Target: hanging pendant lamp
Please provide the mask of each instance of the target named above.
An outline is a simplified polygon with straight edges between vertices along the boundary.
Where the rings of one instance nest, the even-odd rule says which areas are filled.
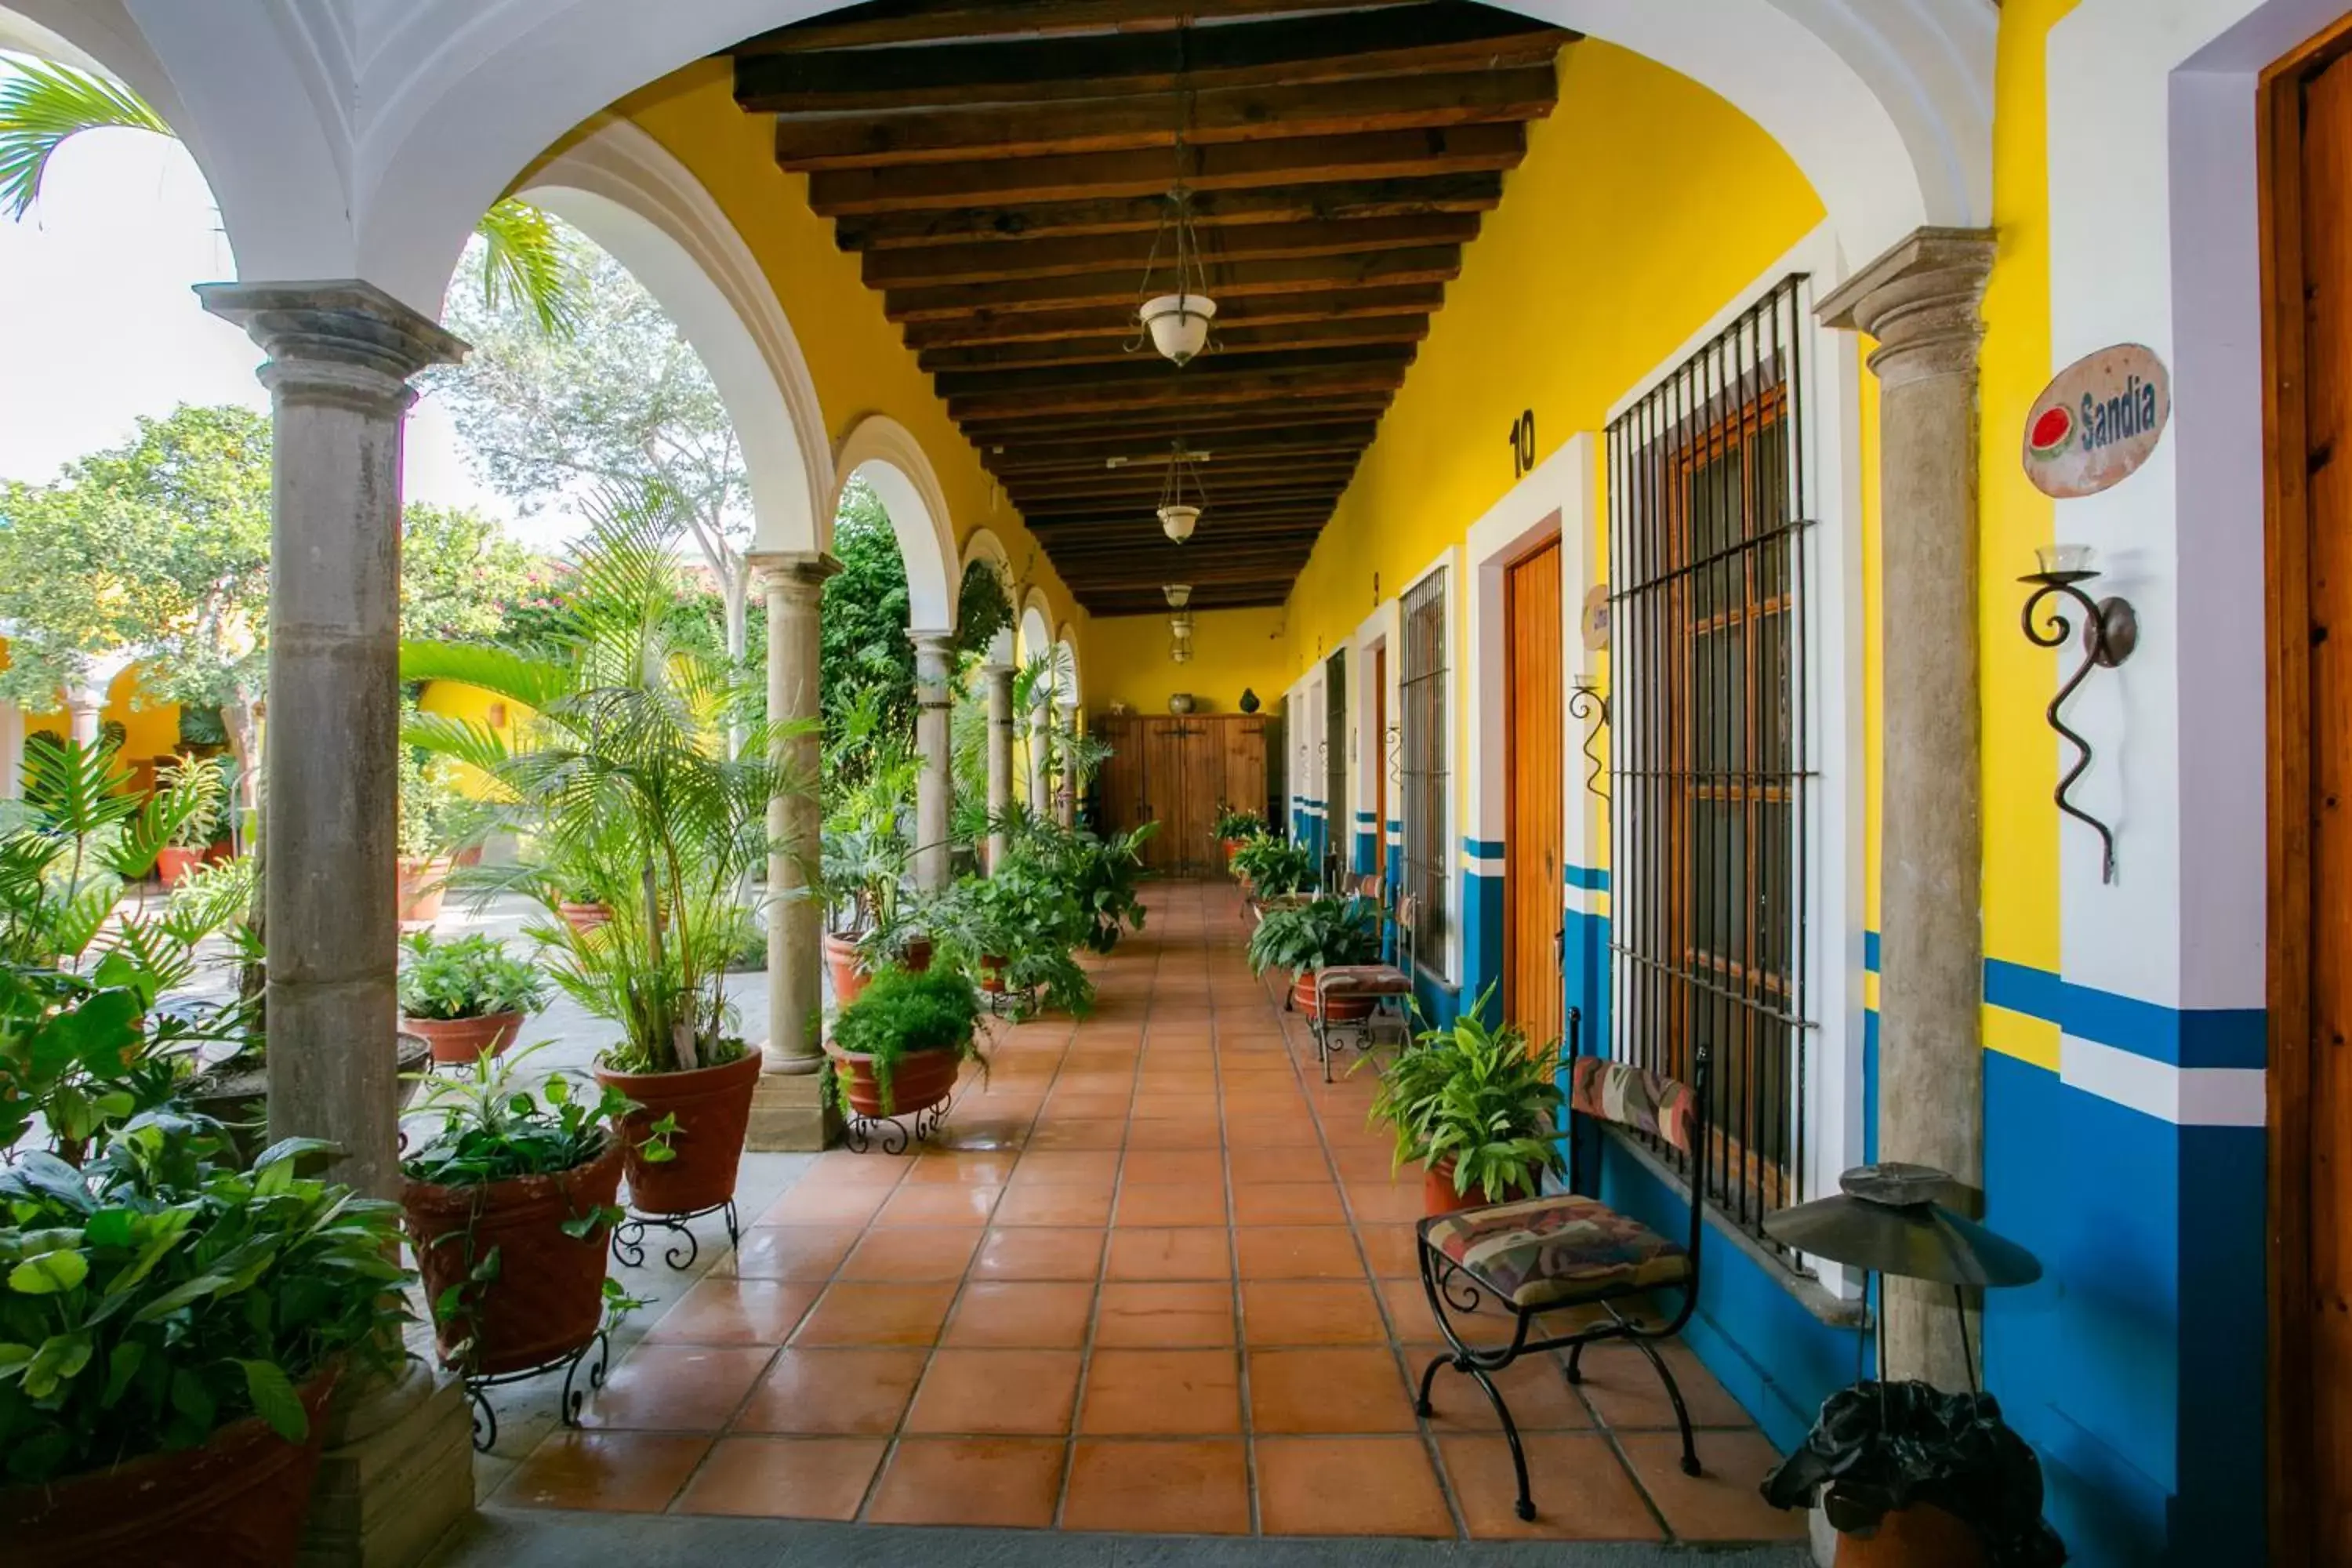
[[[1171,441],[1157,515],[1166,534],[1173,542],[1181,543],[1191,537],[1208,500],[1198,473],[1198,458],[1181,436]]]
[[[1171,657],[1172,662],[1180,664],[1189,662],[1192,657],[1192,619],[1188,606],[1192,589],[1189,584],[1163,584],[1163,595],[1171,609]]]
[[[1147,335],[1157,352],[1181,368],[1208,347],[1210,325],[1217,306],[1207,291],[1192,208],[1192,193],[1187,184],[1184,128],[1191,112],[1192,93],[1188,89],[1179,93],[1179,118],[1174,142],[1175,182],[1166,195],[1166,205],[1155,234],[1139,294],[1136,318],[1141,331],[1129,348],[1135,349]],[[1160,279],[1160,291],[1154,292],[1155,278],[1164,251],[1170,256],[1171,270]],[[1186,33],[1179,26],[1180,83],[1185,79],[1181,63]]]

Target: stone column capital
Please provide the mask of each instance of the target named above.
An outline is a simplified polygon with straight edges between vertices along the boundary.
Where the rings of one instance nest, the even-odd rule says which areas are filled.
[[[802,588],[813,594],[821,593],[824,582],[844,570],[844,563],[830,552],[787,551],[753,551],[746,552],[745,561],[764,590],[771,593]]]
[[[458,363],[469,350],[467,343],[370,282],[345,280],[202,284],[194,289],[205,310],[243,327],[269,357],[257,375],[275,394],[303,399],[335,401],[364,406],[404,408],[414,397],[408,380],[430,365]]]
[[[1924,227],[1914,231],[1858,271],[1818,303],[1817,315],[1831,329],[1862,331],[1879,341],[1868,363],[1884,384],[1892,385],[1937,376],[1974,374],[1984,329],[1979,309],[1996,250],[1995,235],[1989,230]]]

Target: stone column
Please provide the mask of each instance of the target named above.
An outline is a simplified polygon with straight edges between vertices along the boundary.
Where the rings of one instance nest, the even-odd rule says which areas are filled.
[[[106,694],[103,687],[95,683],[69,687],[65,693],[70,739],[84,746],[95,746],[102,737],[102,710]]]
[[[1077,787],[1075,773],[1066,766],[1058,780],[1058,818],[1065,828],[1075,827]],[[1061,722],[1065,735],[1076,736],[1077,729],[1077,709],[1075,703],[1066,703],[1061,706]]]
[[[807,1151],[824,1148],[832,1131],[818,1092],[817,1072],[824,1060],[818,1036],[822,1009],[823,903],[810,895],[821,853],[821,806],[817,793],[821,742],[813,722],[819,717],[820,613],[824,581],[842,568],[837,559],[817,552],[762,552],[749,557],[767,601],[767,711],[772,726],[809,721],[806,733],[775,736],[770,758],[786,775],[786,786],[772,798],[769,814],[768,1034],[746,1146],[759,1151]]]
[[[1885,731],[1882,814],[1879,1146],[1882,1159],[1933,1165],[1951,1173],[1974,1200],[1980,1196],[1983,1155],[1980,753],[1977,599],[1979,302],[1995,252],[1990,232],[1926,228],[1915,232],[1821,302],[1823,322],[1877,339],[1869,364],[1881,384],[1881,534]],[[1948,1390],[1966,1387],[1958,1318],[1944,1289],[1892,1280],[1885,1310],[1890,1376],[1925,1378]]]
[[[1050,693],[1041,690],[1034,700],[1028,718],[1027,805],[1030,811],[1040,819],[1049,816],[1047,753],[1049,743]]]
[[[952,633],[918,631],[910,633],[917,653],[919,775],[914,866],[917,887],[927,891],[943,889],[949,882],[952,789],[950,673],[952,667]]]
[[[986,681],[989,726],[988,747],[988,807],[992,824],[1002,822],[1012,803],[1013,717],[1012,690],[1014,672],[1010,666],[992,663],[982,668]],[[992,874],[1009,850],[1008,836],[999,828],[992,828],[988,840],[988,868]]]
[[[266,863],[269,1135],[323,1137],[341,1148],[329,1172],[369,1196],[394,1197],[399,1187],[394,1037],[397,658],[402,428],[415,372],[461,357],[464,343],[371,284],[356,281],[202,285],[205,308],[245,327],[269,357],[257,374],[272,393],[274,429],[268,704],[279,743],[265,756],[270,843]],[[393,1381],[338,1390],[303,1552],[305,1563],[414,1563],[472,1501],[469,1422],[457,1381],[413,1361]]]

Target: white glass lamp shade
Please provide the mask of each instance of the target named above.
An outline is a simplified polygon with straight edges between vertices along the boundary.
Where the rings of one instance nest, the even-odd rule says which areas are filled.
[[[2053,576],[2090,574],[2095,571],[2095,552],[2092,546],[2084,544],[2061,542],[2041,547],[2036,552],[2042,573]]]
[[[1214,300],[1204,295],[1195,293],[1162,295],[1146,301],[1139,310],[1140,320],[1149,331],[1158,353],[1181,366],[1202,351],[1206,343],[1210,321],[1216,310]]]
[[[1187,504],[1163,506],[1158,509],[1158,515],[1167,535],[1171,540],[1181,543],[1189,539],[1195,528],[1201,510],[1198,506]]]

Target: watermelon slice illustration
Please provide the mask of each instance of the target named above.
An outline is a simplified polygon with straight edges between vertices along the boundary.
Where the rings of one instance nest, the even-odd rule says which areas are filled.
[[[2035,417],[2031,426],[2028,437],[2029,451],[2037,458],[2050,458],[2063,451],[2073,439],[2074,433],[2074,419],[2066,406],[2062,404],[2051,406]]]

